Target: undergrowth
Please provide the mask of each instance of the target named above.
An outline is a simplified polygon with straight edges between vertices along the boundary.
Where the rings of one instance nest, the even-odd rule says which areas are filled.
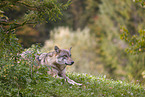
[[[1,57],[1,64],[3,64],[0,68],[1,72],[0,73],[0,96],[5,97],[51,97],[49,96],[56,97],[91,97],[104,96],[109,97],[107,96],[114,97],[112,96],[117,97],[121,96],[130,97],[132,96],[137,97],[144,97],[145,95],[145,89],[144,87],[139,85],[140,84],[127,83],[124,81],[119,81],[121,80],[115,81],[110,79],[106,79],[106,76],[94,76],[82,73],[67,73],[67,74],[70,78],[71,79],[75,81],[83,84],[82,86],[72,85],[68,83],[63,79],[58,79],[54,78],[47,74],[48,70],[46,66],[42,66],[38,69],[39,68],[34,68],[38,65],[33,61],[21,59],[19,56],[15,59],[10,58],[10,57],[4,59],[8,59],[3,61]],[[33,53],[28,55],[29,58],[35,58],[35,56]],[[33,48],[38,48],[34,46],[32,48],[33,50],[35,54],[36,50],[37,49],[33,49]]]
[[[104,96],[109,97],[107,96],[114,97],[112,96],[117,97],[123,96],[128,97],[134,96],[132,97],[141,97],[145,96],[145,88],[142,87],[142,86],[124,82],[125,81],[119,81],[121,80],[115,81],[111,80],[104,77],[99,77],[86,74],[70,73],[68,73],[68,76],[72,79],[83,84],[82,86],[73,85],[69,84],[62,79],[57,79],[47,75],[45,68],[45,67],[40,69],[41,72],[38,73],[36,72],[33,73],[33,75],[32,79],[29,73],[24,73],[26,74],[22,76],[21,79],[17,79],[14,81],[19,81],[19,86],[11,84],[10,81],[6,80],[7,82],[6,84],[2,84],[2,81],[1,83],[1,87],[0,96],[19,96],[24,97],[22,96],[27,96],[34,97],[32,96],[40,97],[38,96],[45,97],[51,97],[49,96],[56,97],[61,97],[59,96],[66,97],[89,97]]]

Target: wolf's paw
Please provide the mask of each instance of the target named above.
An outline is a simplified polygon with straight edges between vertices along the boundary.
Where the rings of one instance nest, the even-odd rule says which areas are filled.
[[[83,84],[79,83],[76,82],[72,80],[70,81],[72,82],[68,81],[68,82],[73,85],[77,85],[81,86]]]
[[[74,83],[77,85],[82,86],[82,84],[80,83]]]

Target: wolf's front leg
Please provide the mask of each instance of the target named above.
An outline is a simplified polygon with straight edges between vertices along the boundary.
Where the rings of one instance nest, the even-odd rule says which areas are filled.
[[[65,79],[66,79],[67,82],[74,85],[76,84],[77,85],[83,85],[72,80],[64,74],[60,75]]]
[[[67,77],[66,78],[68,82],[69,83],[75,85],[75,84],[78,85],[83,85],[81,84],[76,82]]]

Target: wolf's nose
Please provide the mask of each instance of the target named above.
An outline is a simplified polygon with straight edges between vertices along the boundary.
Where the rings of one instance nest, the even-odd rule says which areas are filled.
[[[75,62],[73,61],[70,63],[73,64]]]

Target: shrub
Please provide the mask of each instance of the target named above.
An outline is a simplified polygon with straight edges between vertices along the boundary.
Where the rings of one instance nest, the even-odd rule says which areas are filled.
[[[14,38],[11,38],[10,41],[11,45],[6,44],[3,46],[7,46],[7,52],[5,51],[0,59],[0,64],[1,62],[0,68],[1,72],[0,73],[0,92],[0,96],[6,96],[4,97],[13,96],[37,96],[37,94],[33,92],[37,89],[36,88],[34,88],[34,86],[44,81],[48,81],[53,79],[52,77],[47,74],[47,68],[44,66],[42,66],[38,69],[33,68],[36,67],[35,61],[33,61],[35,52],[37,52],[37,46],[31,46],[33,47],[28,49],[31,50],[33,49],[33,53],[27,55],[29,56],[26,56],[32,58],[32,61],[28,61],[20,57],[19,54],[13,52],[16,52],[16,50],[20,50],[19,46],[12,46],[12,43],[17,41],[14,41]],[[16,48],[11,50],[12,47],[14,47]],[[1,49],[4,51],[5,48]],[[43,87],[43,85],[39,86],[42,87]],[[10,35],[13,36],[15,35]],[[38,86],[37,88],[39,88]]]

